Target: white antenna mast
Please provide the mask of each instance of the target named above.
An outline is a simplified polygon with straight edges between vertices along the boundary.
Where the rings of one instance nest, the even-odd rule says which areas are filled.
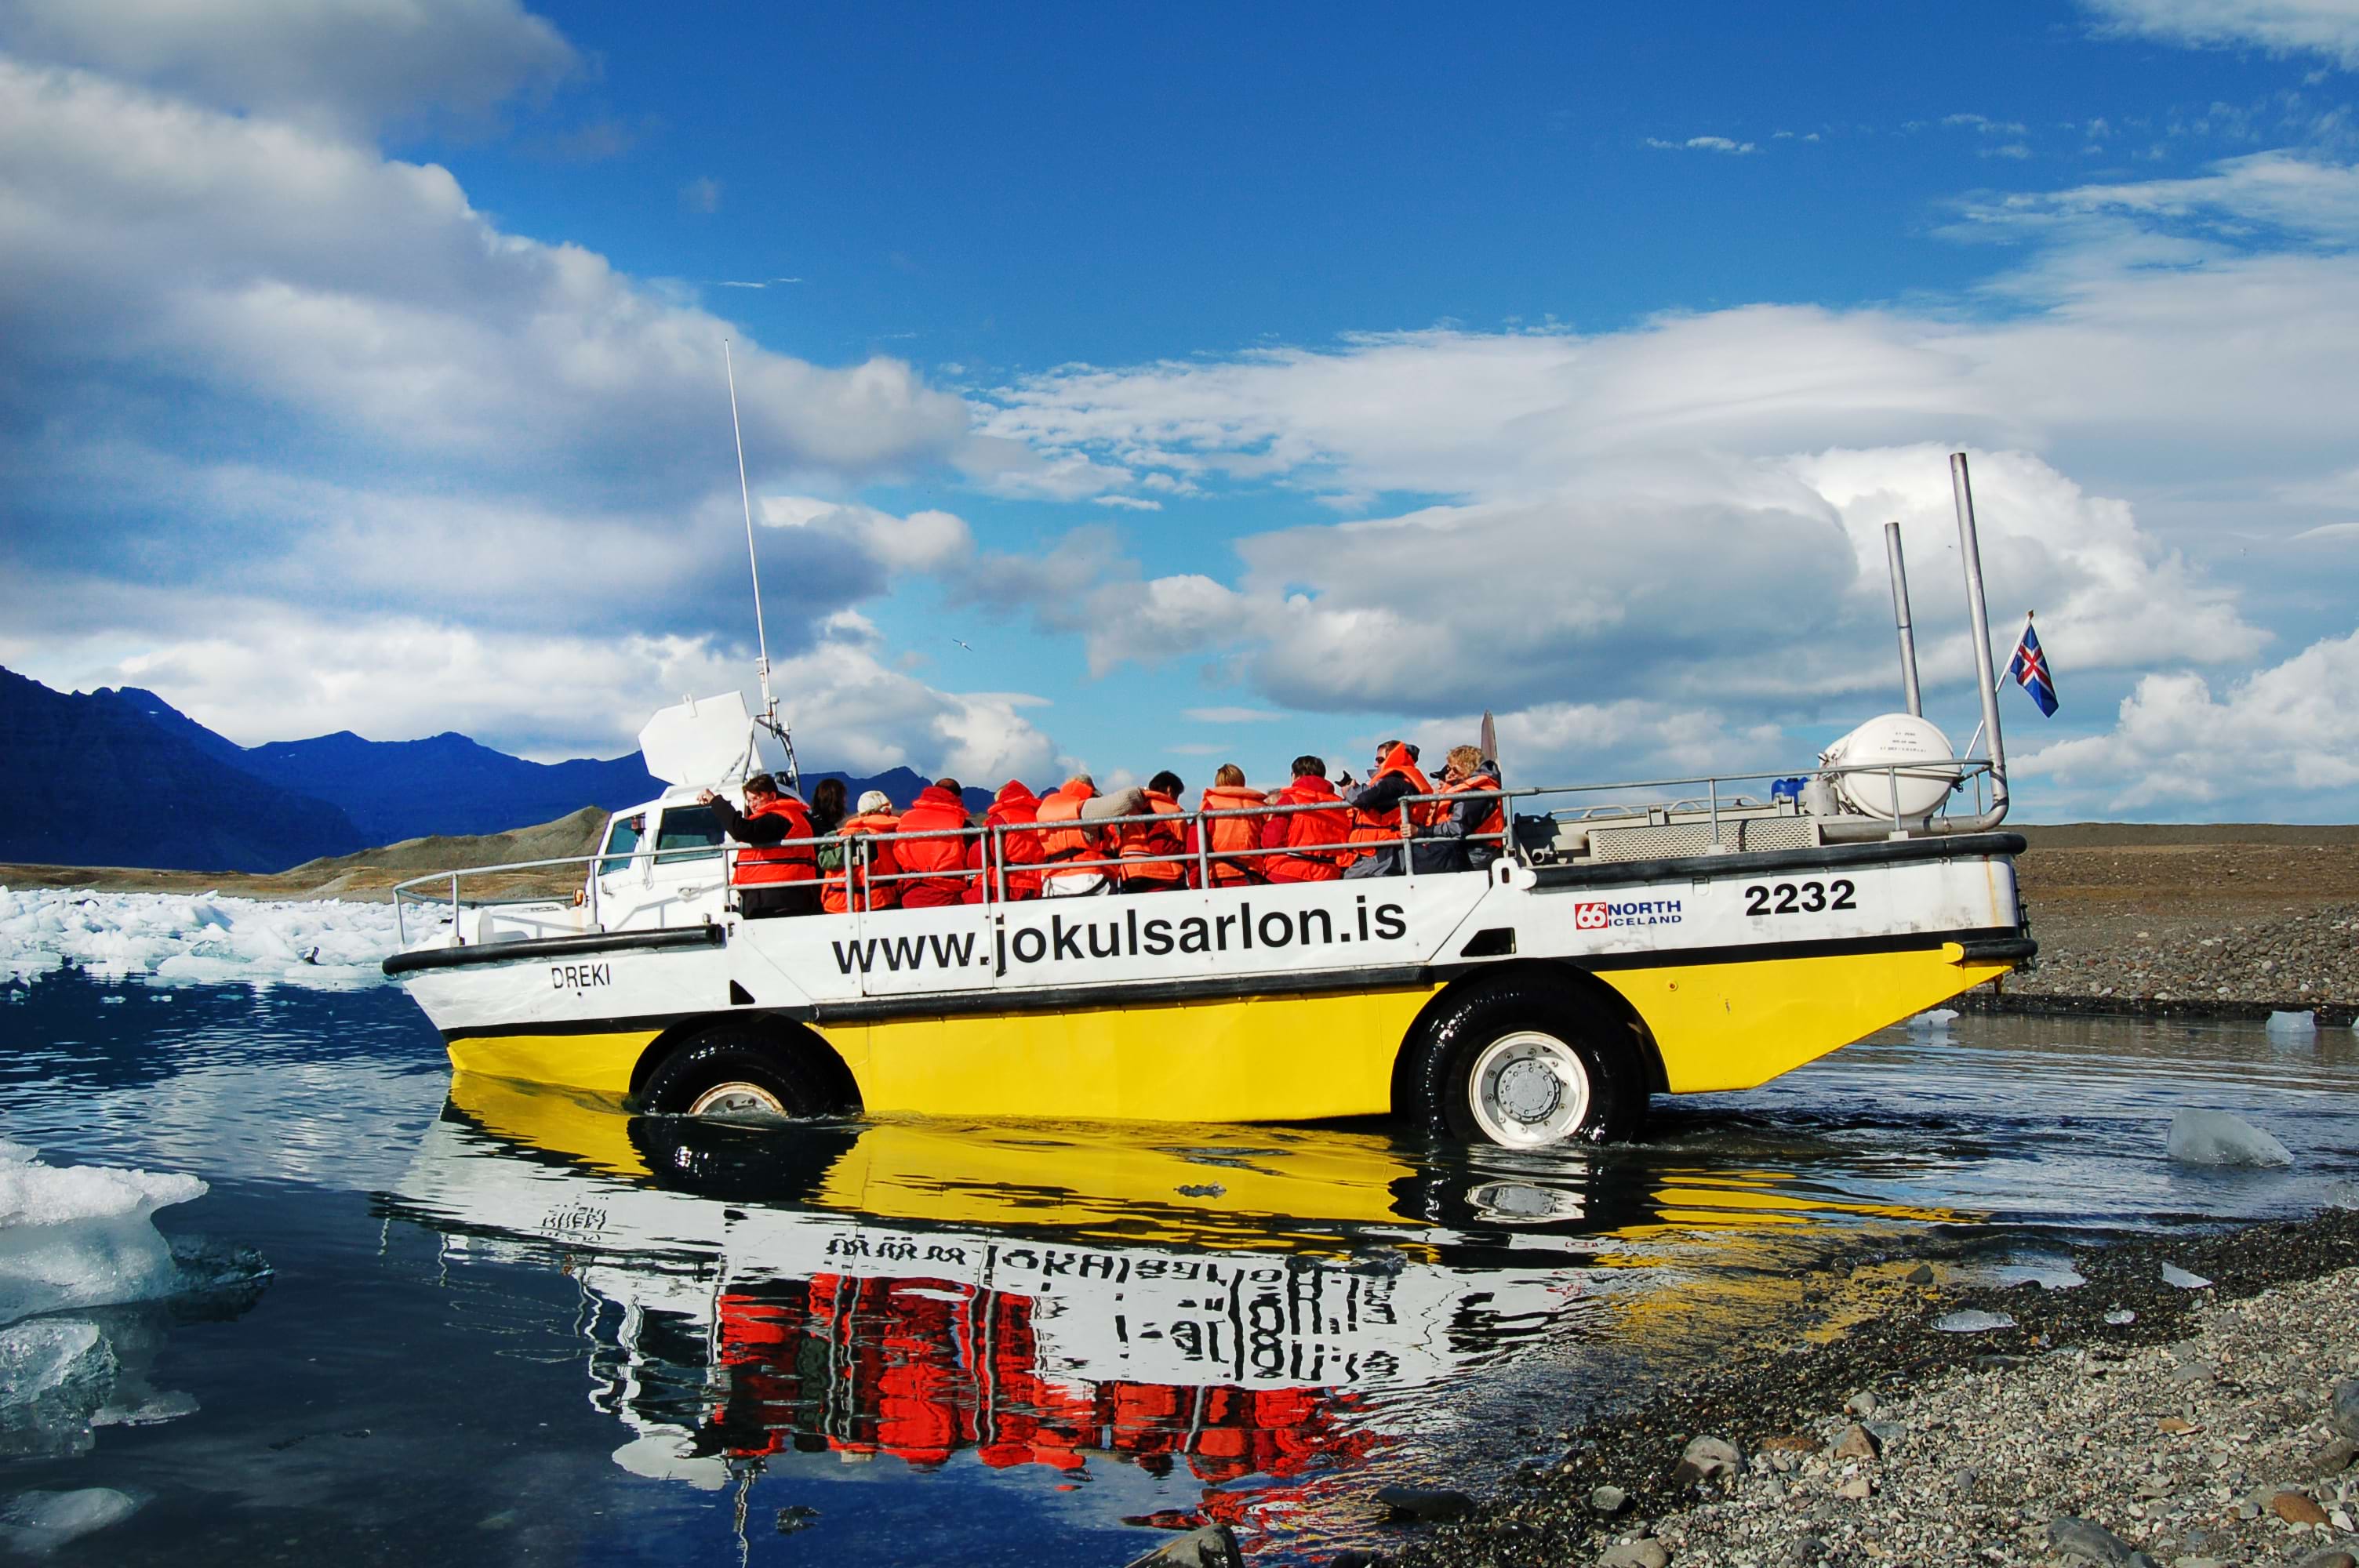
[[[756,619],[758,654],[757,666],[762,700],[761,725],[779,740],[785,750],[790,788],[799,793],[799,770],[791,741],[777,718],[777,706],[771,686],[771,671],[760,592],[758,566],[743,446],[742,430],[734,384],[734,361],[729,340],[723,339],[724,368],[727,377],[747,544]]]

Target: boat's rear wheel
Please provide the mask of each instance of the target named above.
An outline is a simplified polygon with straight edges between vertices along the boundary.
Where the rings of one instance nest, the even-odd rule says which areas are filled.
[[[793,1058],[752,1029],[725,1025],[679,1044],[655,1067],[639,1092],[643,1103],[654,1113],[741,1121],[777,1120],[824,1114],[832,1108],[823,1085]]]
[[[1647,1098],[1637,1051],[1628,1025],[1560,985],[1538,977],[1518,975],[1466,984],[1462,993],[1449,993],[1424,1022],[1412,1065],[1416,1107],[1430,1131],[1513,1148],[1540,1148],[1569,1142],[1614,1142],[1635,1138],[1643,1121]]]

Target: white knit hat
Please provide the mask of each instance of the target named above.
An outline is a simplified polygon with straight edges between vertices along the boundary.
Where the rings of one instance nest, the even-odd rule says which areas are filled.
[[[864,793],[857,801],[856,811],[861,814],[889,812],[892,808],[892,802],[884,791],[872,789]]]

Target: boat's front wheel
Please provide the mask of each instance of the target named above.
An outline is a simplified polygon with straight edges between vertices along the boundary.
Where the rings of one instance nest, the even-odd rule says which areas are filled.
[[[1630,1027],[1570,990],[1539,977],[1512,976],[1468,984],[1461,993],[1447,994],[1423,1025],[1412,1069],[1418,1107],[1430,1130],[1513,1148],[1538,1148],[1567,1142],[1618,1142],[1635,1137],[1644,1119],[1647,1093]]]
[[[831,1108],[825,1090],[796,1062],[751,1030],[725,1025],[680,1044],[655,1067],[640,1091],[643,1102],[654,1113],[741,1121],[775,1120],[824,1114]]]

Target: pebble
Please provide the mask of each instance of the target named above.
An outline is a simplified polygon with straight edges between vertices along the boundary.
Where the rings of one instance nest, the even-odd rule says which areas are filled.
[[[1852,1395],[1844,1406],[1846,1413],[1862,1417],[1875,1416],[1878,1408],[1878,1401],[1872,1392],[1864,1391]]]
[[[1838,1437],[1832,1449],[1832,1457],[1837,1460],[1874,1460],[1880,1456],[1880,1448],[1875,1437],[1862,1425],[1854,1424],[1847,1427]]]
[[[1394,1522],[1434,1522],[1468,1518],[1474,1510],[1473,1501],[1466,1493],[1453,1489],[1387,1485],[1375,1494],[1375,1501],[1385,1509],[1387,1519]]]
[[[1873,1483],[1864,1476],[1854,1477],[1844,1482],[1836,1488],[1836,1496],[1850,1500],[1864,1500],[1873,1494]]]
[[[2289,1523],[2303,1525],[2325,1525],[2328,1521],[2326,1511],[2315,1501],[2304,1494],[2290,1490],[2279,1490],[2269,1498],[2268,1508],[2279,1518]]]
[[[2331,1548],[2301,1558],[2295,1568],[2359,1568],[2359,1560],[2355,1560],[2351,1552],[2341,1549]]]
[[[2343,1437],[2359,1442],[2359,1378],[2343,1380],[2333,1391],[2330,1403],[2330,1422]]]
[[[1721,1438],[1707,1435],[1697,1437],[1689,1443],[1672,1474],[1673,1485],[1691,1485],[1703,1480],[1718,1479],[1741,1473],[1744,1467],[1744,1455],[1735,1445]]]
[[[1629,1506],[1629,1498],[1625,1489],[1606,1484],[1592,1490],[1589,1501],[1591,1508],[1600,1513],[1609,1516],[1618,1515]]]
[[[1936,1280],[1935,1271],[1929,1263],[1919,1262],[1904,1278],[1906,1283],[1919,1286],[1933,1284]]]
[[[1245,1561],[1233,1531],[1225,1525],[1212,1525],[1171,1539],[1126,1564],[1125,1568],[1245,1568]]]
[[[1659,1542],[1650,1538],[1614,1545],[1597,1559],[1598,1568],[1666,1568],[1669,1562],[1669,1553]]]
[[[2152,1559],[2097,1523],[2071,1516],[2059,1516],[2048,1526],[2048,1541],[2054,1549],[2064,1555],[2111,1568],[2155,1568]]]

